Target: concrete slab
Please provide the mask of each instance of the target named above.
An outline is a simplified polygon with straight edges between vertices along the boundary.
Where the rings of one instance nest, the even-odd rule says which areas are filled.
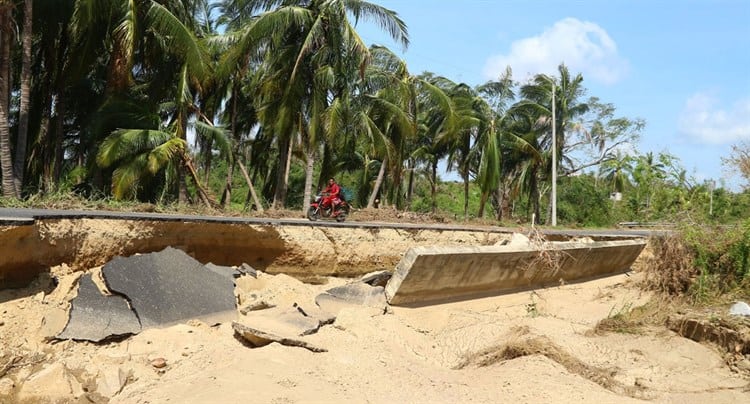
[[[393,305],[406,304],[426,304],[449,300],[458,300],[480,295],[491,295],[526,288],[532,288],[611,275],[627,271],[646,245],[646,239],[587,242],[561,242],[545,243],[543,250],[533,244],[511,244],[502,246],[448,247],[418,247],[408,250],[397,266],[394,274],[384,289],[389,303]]]
[[[250,312],[245,316],[240,319],[241,323],[249,326],[255,329],[261,330],[278,335],[291,336],[295,337],[313,334],[318,331],[321,322],[316,318],[307,316],[294,307],[281,308],[277,307],[264,310]]]
[[[330,289],[323,293],[316,296],[315,301],[318,306],[323,310],[330,313],[337,314],[341,309],[354,306],[360,306],[376,308],[382,312],[380,313],[385,313],[387,306],[386,298],[384,292],[384,288],[380,286],[371,286],[365,283],[356,282],[354,283]]]
[[[80,278],[78,288],[78,296],[71,301],[71,308],[67,324],[63,330],[55,337],[61,339],[87,340],[94,342],[99,342],[111,337],[138,334],[141,330],[141,325],[135,314],[129,306],[127,300],[120,296],[114,295],[107,296],[102,294],[93,281],[91,274],[85,274]]]
[[[159,252],[133,256],[125,258],[116,257],[102,268],[102,275],[109,290],[126,295],[140,320],[143,328],[163,326],[194,318],[209,322],[226,320],[236,317],[234,289],[234,285],[231,279],[211,271],[181,250],[169,247]]]

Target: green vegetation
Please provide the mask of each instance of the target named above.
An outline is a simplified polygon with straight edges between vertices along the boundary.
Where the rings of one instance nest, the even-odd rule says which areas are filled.
[[[647,284],[653,289],[674,296],[685,296],[698,303],[710,302],[721,297],[734,296],[746,299],[750,298],[750,220],[746,219],[737,226],[719,226],[710,228],[686,226],[671,236],[655,240],[655,261],[648,274]]]
[[[304,209],[317,189],[332,175],[352,192],[355,207],[385,207],[427,213],[455,220],[477,219],[499,223],[550,223],[551,157],[557,156],[559,220],[565,226],[611,226],[621,221],[659,222],[734,223],[750,213],[750,192],[735,193],[713,183],[695,181],[669,153],[628,154],[646,127],[642,119],[617,116],[616,107],[588,94],[583,77],[560,64],[555,75],[536,75],[523,84],[514,80],[510,66],[495,79],[474,87],[426,71],[415,75],[389,48],[365,45],[355,29],[355,21],[373,21],[405,49],[409,43],[407,24],[394,11],[360,0],[159,0],[75,0],[62,4],[29,0],[0,0],[0,148],[3,206],[41,204],[83,198],[83,205],[139,206],[139,201],[164,208],[200,205],[232,214],[265,209]],[[724,161],[747,180],[748,144],[740,143]],[[557,148],[552,150],[553,126]]]

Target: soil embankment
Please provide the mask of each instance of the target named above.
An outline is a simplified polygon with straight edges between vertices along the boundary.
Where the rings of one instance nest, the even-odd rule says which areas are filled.
[[[199,261],[225,265],[238,265],[246,263],[267,273],[283,273],[305,280],[311,280],[319,276],[351,277],[382,269],[392,270],[408,247],[427,245],[461,246],[466,245],[491,245],[508,238],[508,233],[484,231],[440,230],[413,230],[378,228],[352,228],[262,225],[195,222],[170,222],[100,219],[56,219],[38,221],[33,225],[0,227],[0,280],[0,288],[25,286],[40,273],[63,263],[75,272],[102,265],[114,257],[159,251],[169,246],[182,249]]]

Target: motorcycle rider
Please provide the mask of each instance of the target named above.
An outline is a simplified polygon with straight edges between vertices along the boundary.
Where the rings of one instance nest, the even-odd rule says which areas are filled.
[[[341,202],[340,195],[341,189],[339,185],[335,181],[333,177],[328,180],[328,185],[325,189],[323,195],[324,195],[323,202],[323,206],[331,206],[332,212],[336,213],[336,208]]]

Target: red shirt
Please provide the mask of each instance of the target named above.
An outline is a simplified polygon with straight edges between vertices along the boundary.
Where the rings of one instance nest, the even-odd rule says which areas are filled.
[[[324,192],[329,194],[331,198],[335,197],[337,198],[339,197],[340,189],[339,185],[335,183],[331,184],[326,188]]]

